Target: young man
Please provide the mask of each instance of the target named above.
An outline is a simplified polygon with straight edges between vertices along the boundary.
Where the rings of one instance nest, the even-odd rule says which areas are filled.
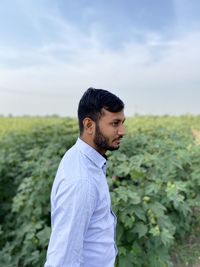
[[[60,163],[52,189],[51,196],[51,213],[52,231],[48,248],[45,267],[114,267],[115,258],[117,253],[115,241],[116,218],[111,208],[111,203],[108,185],[106,179],[106,158],[105,154],[107,150],[115,150],[119,148],[121,139],[125,133],[123,122],[125,121],[124,112],[124,103],[116,96],[106,90],[89,88],[82,97],[79,103],[78,114],[80,133],[80,137],[72,148],[67,151]]]

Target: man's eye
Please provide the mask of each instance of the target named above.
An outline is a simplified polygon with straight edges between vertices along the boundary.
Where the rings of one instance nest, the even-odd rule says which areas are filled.
[[[118,126],[119,123],[117,122],[112,122],[112,126],[114,126],[114,127]]]

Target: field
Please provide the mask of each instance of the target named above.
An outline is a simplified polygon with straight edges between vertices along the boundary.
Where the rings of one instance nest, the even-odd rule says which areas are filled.
[[[108,180],[112,198],[113,208],[118,217],[117,234],[117,241],[119,253],[115,267],[196,267],[200,266],[200,218],[199,214],[200,204],[200,116],[188,116],[177,117],[136,116],[132,118],[128,118],[126,122],[127,134],[119,150],[108,154]],[[0,257],[0,266],[13,267],[34,267],[43,266],[50,233],[50,212],[49,197],[51,187],[59,161],[67,149],[73,145],[78,135],[78,128],[76,119],[53,117],[39,118],[25,117],[23,118],[0,118]]]

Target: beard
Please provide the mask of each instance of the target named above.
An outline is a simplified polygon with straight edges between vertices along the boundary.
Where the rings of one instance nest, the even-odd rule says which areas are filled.
[[[99,127],[98,123],[96,123],[96,130],[94,138],[94,142],[98,148],[113,151],[119,149],[119,145],[118,147],[111,146],[109,143],[109,139],[105,136],[104,136]],[[117,140],[121,139],[119,138],[115,139]],[[115,141],[114,139],[113,141]]]

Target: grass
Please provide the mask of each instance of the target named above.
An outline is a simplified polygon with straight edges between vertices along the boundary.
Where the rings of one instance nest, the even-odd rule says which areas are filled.
[[[0,117],[0,138],[10,133],[15,132],[26,132],[36,127],[41,126],[49,126],[66,125],[66,122],[69,127],[76,127],[77,129],[77,120],[70,118],[56,117],[52,117],[48,116],[50,117]]]
[[[179,243],[175,244],[175,245],[172,251],[172,259],[174,266],[175,267],[200,267],[200,210],[198,213],[198,222],[196,226],[193,230],[192,233]]]

